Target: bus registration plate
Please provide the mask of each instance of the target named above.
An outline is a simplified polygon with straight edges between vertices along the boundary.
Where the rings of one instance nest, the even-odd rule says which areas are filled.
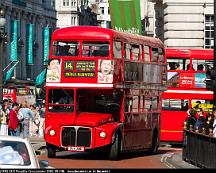
[[[71,151],[76,151],[81,152],[85,151],[85,148],[83,147],[68,147],[68,150]]]

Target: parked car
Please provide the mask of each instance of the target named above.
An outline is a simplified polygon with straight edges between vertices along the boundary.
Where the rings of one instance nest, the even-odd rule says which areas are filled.
[[[32,169],[30,168],[37,169],[44,168],[48,167],[48,161],[39,161],[32,146],[30,142],[27,138],[24,139],[20,137],[10,136],[0,136],[0,168],[11,169]]]

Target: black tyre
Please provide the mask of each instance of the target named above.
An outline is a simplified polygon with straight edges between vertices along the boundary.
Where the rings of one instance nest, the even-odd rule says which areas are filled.
[[[49,145],[47,145],[48,158],[55,158],[56,156],[56,149],[53,147]]]
[[[157,153],[158,151],[159,141],[158,137],[158,133],[155,129],[154,131],[152,141],[152,146],[150,150],[151,154]]]
[[[115,139],[114,143],[111,145],[109,155],[109,159],[112,160],[118,160],[120,155],[121,141],[121,137],[119,133],[117,133]]]

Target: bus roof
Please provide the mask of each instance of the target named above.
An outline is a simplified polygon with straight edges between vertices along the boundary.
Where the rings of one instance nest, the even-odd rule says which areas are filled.
[[[213,60],[213,49],[197,49],[181,48],[166,48],[166,56],[167,58],[172,57],[186,57],[190,58],[188,57],[199,59],[208,59]]]
[[[117,39],[123,41],[130,42],[128,43],[140,44],[149,45],[153,47],[164,47],[162,42],[159,39],[140,35],[123,32],[121,32],[114,30],[106,28],[104,28],[96,26],[75,26],[73,27],[69,27],[58,29],[54,31],[52,36],[52,40],[90,40],[100,40],[98,41],[105,40],[109,41],[107,40]]]

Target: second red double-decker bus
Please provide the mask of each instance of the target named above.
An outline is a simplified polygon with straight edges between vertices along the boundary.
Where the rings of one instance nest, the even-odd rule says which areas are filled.
[[[48,157],[56,157],[56,151],[63,150],[74,152],[101,150],[106,152],[110,159],[118,159],[119,153],[123,151],[134,150],[142,150],[147,149],[156,152],[159,145],[159,141],[161,98],[161,92],[166,86],[166,64],[163,45],[160,40],[153,38],[135,35],[98,27],[81,26],[75,27],[63,28],[55,31],[52,36],[50,55],[50,60],[47,71],[46,86],[46,101],[45,138],[47,145]]]
[[[212,102],[213,98],[213,92],[209,90],[206,90],[206,71],[213,66],[213,49],[189,49],[167,48],[166,52],[168,76],[167,82],[168,90],[164,92],[163,91],[162,100],[161,129],[161,141],[168,142],[182,142],[183,138],[183,123],[187,116],[187,110],[191,108],[195,109],[200,108],[207,112],[212,110],[213,106]]]

